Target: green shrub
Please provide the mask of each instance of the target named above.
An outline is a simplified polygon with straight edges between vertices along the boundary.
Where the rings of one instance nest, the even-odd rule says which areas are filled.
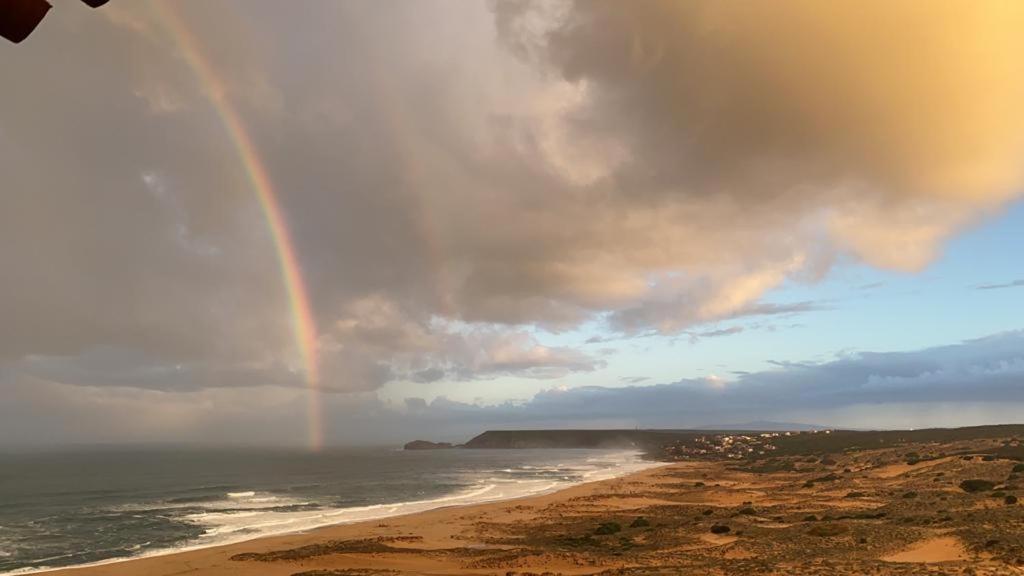
[[[595,535],[609,535],[617,533],[621,531],[622,529],[621,525],[616,522],[607,522],[599,525],[599,526],[595,531]]]
[[[1009,505],[1013,505],[1018,503],[1018,498],[1014,495],[1007,495],[1004,499],[1005,504]]]
[[[748,507],[741,508],[738,512],[739,514],[746,515],[754,515],[758,512],[752,507]]]
[[[1019,463],[1014,465],[1011,471],[1013,473],[1024,473],[1024,463]]]
[[[915,498],[917,497],[917,493],[913,491],[910,491],[903,494],[902,497],[906,499],[910,499]]]
[[[821,537],[830,537],[839,535],[848,532],[849,528],[842,524],[820,524],[822,525],[817,525],[808,530],[809,535]]]
[[[650,522],[646,519],[641,516],[633,520],[629,527],[633,528],[637,528],[646,527],[650,526]]]
[[[568,536],[563,536],[555,538],[555,542],[559,547],[574,548],[581,548],[602,546],[599,540],[594,539],[592,535],[588,534],[580,537]]]
[[[817,516],[816,516],[812,514],[808,515],[803,518],[803,521],[808,522],[814,522],[818,520]]]
[[[995,483],[991,481],[982,479],[969,479],[960,482],[959,487],[966,492],[972,493],[992,490],[995,486]]]

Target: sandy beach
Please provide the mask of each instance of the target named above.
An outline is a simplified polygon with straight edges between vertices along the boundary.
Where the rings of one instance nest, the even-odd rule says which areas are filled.
[[[378,574],[791,574],[920,574],[959,573],[968,568],[976,575],[1021,573],[1021,508],[985,494],[973,494],[958,487],[963,478],[1007,478],[1013,462],[969,457],[934,457],[915,464],[904,463],[903,450],[871,450],[825,458],[794,458],[773,471],[732,463],[699,461],[675,463],[613,479],[581,484],[554,493],[486,504],[442,508],[420,513],[123,562],[47,572],[66,576],[162,576],[166,575],[351,576]]]

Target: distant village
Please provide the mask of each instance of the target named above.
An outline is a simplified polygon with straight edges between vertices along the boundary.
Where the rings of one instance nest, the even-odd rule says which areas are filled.
[[[832,430],[795,431],[740,434],[719,434],[698,436],[692,439],[676,442],[664,447],[664,454],[671,459],[676,460],[699,459],[703,460],[714,459],[731,459],[736,460],[761,457],[768,455],[777,449],[775,442],[777,438],[807,434],[831,434]]]

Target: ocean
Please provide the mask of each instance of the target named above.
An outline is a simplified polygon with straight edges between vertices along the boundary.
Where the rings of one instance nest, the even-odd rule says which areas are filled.
[[[225,450],[160,448],[143,450],[103,449],[9,453],[0,453],[0,574],[33,572],[45,569],[112,561],[240,541],[267,535],[301,531],[321,526],[404,514],[445,506],[470,504],[544,493],[578,483],[623,475],[654,465],[633,452],[592,450],[467,450],[405,451],[388,448],[330,449],[317,452],[256,449]]]

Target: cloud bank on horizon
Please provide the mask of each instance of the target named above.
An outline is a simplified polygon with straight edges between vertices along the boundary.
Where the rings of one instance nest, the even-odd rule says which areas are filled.
[[[592,386],[544,391],[523,402],[482,405],[439,398],[429,401],[413,396],[401,403],[387,402],[370,393],[328,396],[327,413],[334,415],[325,431],[328,440],[338,444],[401,443],[424,435],[436,440],[464,441],[485,429],[590,428],[679,428],[734,424],[765,420],[851,427],[908,428],[1017,422],[1024,403],[1024,331],[1015,331],[945,346],[907,352],[857,353],[818,363],[781,363],[774,369],[725,377],[687,379],[665,384],[641,383],[623,387]],[[0,412],[0,438],[44,443],[91,440],[110,443],[132,437],[133,441],[218,441],[255,444],[289,444],[301,437],[305,426],[304,397],[297,389],[255,386],[239,396],[224,388],[194,389],[177,394],[127,387],[118,388],[57,384],[51,380],[33,379],[9,383]],[[22,406],[37,406],[36,413],[27,414]]]
[[[311,2],[300,12],[279,3],[221,1],[176,5],[224,85],[225,94],[210,94],[183,62],[180,44],[152,7],[136,2],[111,3],[101,14],[62,9],[21,46],[0,50],[0,76],[7,78],[0,118],[0,170],[6,180],[0,228],[0,386],[29,403],[40,392],[87,415],[149,399],[167,409],[147,424],[173,438],[180,423],[277,401],[287,415],[303,382],[271,241],[230,141],[215,117],[209,98],[228,98],[239,111],[266,166],[292,229],[319,330],[322,384],[344,406],[389,385],[448,381],[483,387],[493,378],[552,380],[573,374],[601,375],[603,356],[558,340],[565,331],[592,330],[602,337],[732,336],[744,329],[716,322],[814,311],[819,302],[772,303],[764,296],[788,282],[813,284],[849,262],[916,273],[940,255],[944,241],[1019,198],[1024,187],[1024,7],[1013,3],[923,5],[913,2],[613,2]],[[820,397],[867,403],[872,385],[851,396],[833,364],[815,380],[832,393],[790,384],[808,408]],[[989,398],[965,383],[961,400]],[[524,407],[541,412],[550,398],[541,394]],[[706,410],[726,409],[700,392]],[[878,397],[903,401],[888,387]],[[796,366],[781,372],[801,382]],[[211,437],[231,437],[227,424]]]

